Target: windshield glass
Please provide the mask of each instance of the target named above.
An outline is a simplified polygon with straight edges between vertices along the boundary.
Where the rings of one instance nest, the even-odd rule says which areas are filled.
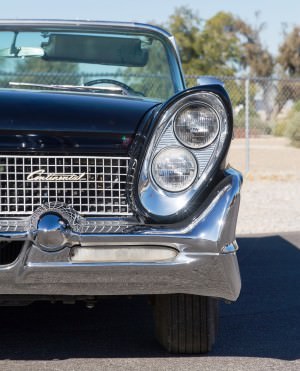
[[[118,94],[143,97],[158,100],[164,100],[172,96],[176,91],[176,86],[169,61],[168,49],[163,40],[153,34],[139,33],[104,32],[94,33],[61,30],[57,29],[41,29],[34,31],[5,30],[0,32],[0,88],[7,88],[73,90],[74,86],[93,93],[110,94]]]

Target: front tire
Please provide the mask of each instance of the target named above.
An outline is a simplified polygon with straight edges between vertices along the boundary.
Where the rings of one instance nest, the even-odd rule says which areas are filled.
[[[218,324],[218,300],[213,298],[201,296],[185,294],[168,294],[166,295],[156,295],[154,301],[154,314],[157,339],[166,350],[171,353],[191,354],[200,353],[206,353],[210,351],[215,341]]]

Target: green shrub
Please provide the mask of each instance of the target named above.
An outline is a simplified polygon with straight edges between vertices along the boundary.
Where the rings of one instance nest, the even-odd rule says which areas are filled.
[[[291,144],[297,147],[300,147],[300,111],[296,111],[290,118],[287,124],[286,131],[286,135],[290,138],[291,142]]]
[[[250,117],[250,129],[251,129],[253,134],[256,135],[269,135],[271,134],[272,130],[268,121],[262,119],[257,115]]]
[[[272,131],[270,127],[269,122],[266,121],[261,119],[257,113],[253,110],[250,111],[249,121],[249,125],[252,135],[260,135],[271,134]],[[235,128],[244,129],[245,127],[245,112],[243,109],[237,113],[234,117],[234,126]]]
[[[287,128],[288,121],[286,119],[282,119],[284,120],[277,121],[275,125],[273,126],[272,131],[272,135],[280,137],[285,136],[285,135]]]
[[[293,106],[293,111],[296,112],[300,112],[300,101],[296,101],[294,105]]]

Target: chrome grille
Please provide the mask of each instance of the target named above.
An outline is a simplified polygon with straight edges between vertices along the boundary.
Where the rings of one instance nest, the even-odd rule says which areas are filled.
[[[29,215],[39,206],[47,202],[62,202],[70,205],[78,212],[83,215],[131,215],[126,199],[125,191],[129,157],[123,157],[42,156],[8,156],[0,155],[0,184],[1,188],[0,201],[0,215]]]

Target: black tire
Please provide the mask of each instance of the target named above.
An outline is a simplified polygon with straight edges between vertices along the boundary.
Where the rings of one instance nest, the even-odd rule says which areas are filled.
[[[185,354],[206,353],[210,351],[215,341],[219,319],[218,304],[218,300],[213,298],[186,294],[169,294],[165,295],[156,295],[154,299],[154,314],[157,339],[160,343],[168,352]]]

